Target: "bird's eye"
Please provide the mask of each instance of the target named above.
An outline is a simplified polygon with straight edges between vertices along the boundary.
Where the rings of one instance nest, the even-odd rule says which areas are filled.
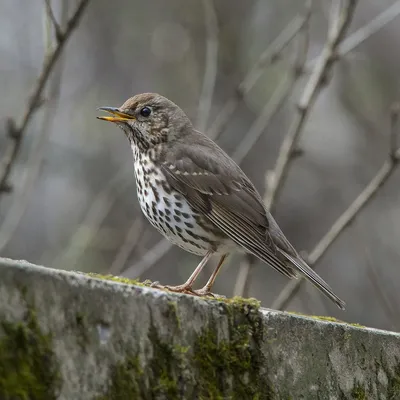
[[[150,108],[146,106],[147,107],[143,107],[140,111],[140,115],[144,117],[149,117],[151,113],[151,109]]]

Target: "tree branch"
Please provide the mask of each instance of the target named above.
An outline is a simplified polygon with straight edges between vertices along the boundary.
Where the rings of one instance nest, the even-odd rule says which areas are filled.
[[[130,176],[131,170],[131,166],[128,168],[121,168],[109,181],[96,196],[94,201],[92,201],[90,207],[85,216],[82,223],[72,236],[68,245],[65,249],[63,253],[59,254],[52,263],[57,268],[63,268],[67,265],[73,267],[84,252],[93,238],[98,232],[102,223],[109,213],[112,207],[117,200],[119,195],[125,192],[130,187],[131,181],[125,177]]]
[[[52,24],[54,29],[57,42],[60,42],[61,38],[62,40],[63,33],[62,35],[62,30],[55,17],[53,10],[51,6],[51,0],[44,0],[45,4],[46,10],[48,17]]]
[[[296,16],[285,28],[260,56],[258,60],[244,78],[237,88],[234,95],[226,102],[221,111],[208,131],[208,135],[213,139],[216,140],[225,128],[231,117],[237,108],[242,97],[244,97],[254,86],[266,68],[279,60],[281,54],[304,26],[309,18],[311,8],[308,4],[306,14]]]
[[[197,123],[196,125],[199,130],[204,132],[206,130],[213,98],[218,65],[218,23],[214,5],[214,0],[202,0],[205,16],[206,36],[207,34],[206,47],[205,68],[202,89],[199,102],[198,110]]]
[[[143,216],[139,216],[139,217],[135,219],[127,233],[124,241],[122,245],[119,249],[113,261],[109,270],[109,274],[117,275],[121,273],[129,257],[133,250],[137,245],[139,241],[143,234],[143,229],[144,221]]]
[[[21,185],[21,191],[12,203],[0,227],[0,252],[4,251],[3,250],[12,238],[22,219],[31,198],[32,193],[36,186],[36,182],[39,177],[48,140],[51,134],[51,129],[53,121],[56,115],[56,111],[59,101],[60,91],[65,57],[61,57],[60,61],[54,69],[54,73],[51,78],[47,97],[50,101],[45,108],[40,134],[34,138],[28,157],[27,164],[26,162],[28,172],[25,180]],[[45,27],[45,39],[46,55],[51,53],[54,40],[50,31],[51,25],[51,20],[47,9],[45,15],[46,20]],[[69,2],[62,2],[61,18],[62,24],[67,24]]]
[[[327,40],[321,53],[317,63],[305,87],[298,104],[298,112],[293,120],[288,132],[284,139],[280,149],[275,167],[271,177],[265,198],[265,206],[272,211],[274,206],[275,201],[283,187],[286,178],[293,152],[297,145],[298,141],[317,96],[328,81],[328,77],[334,64],[337,59],[337,49],[345,34],[349,26],[353,16],[357,2],[357,0],[347,0],[346,5],[340,6],[341,0],[334,1],[334,4],[336,9],[332,17]]]
[[[310,266],[315,265],[321,258],[344,230],[356,217],[376,194],[383,185],[390,177],[400,162],[400,148],[395,149],[398,126],[397,128],[400,110],[397,105],[392,108],[391,118],[390,146],[388,159],[384,163],[376,175],[361,193],[336,221],[325,235],[317,244],[309,255],[307,259]],[[299,278],[298,280],[289,282],[284,288],[272,305],[273,309],[281,310],[286,308],[290,301],[298,291],[303,282],[303,278]]]
[[[309,22],[311,15],[311,2],[308,6],[307,18],[301,28],[297,37],[298,41],[297,52],[293,67],[288,74],[277,87],[263,111],[254,123],[246,136],[234,155],[235,161],[240,162],[251,148],[262,133],[274,114],[279,110],[288,96],[294,88],[298,79],[302,76],[307,57],[309,45]],[[234,294],[238,296],[248,296],[250,285],[251,274],[256,258],[248,253],[244,258],[240,266],[239,273],[236,280],[234,290]],[[268,170],[266,175],[267,189],[270,174]]]
[[[80,0],[76,9],[66,26],[65,30],[60,37],[56,46],[45,58],[42,69],[30,96],[27,101],[26,109],[18,124],[13,119],[7,124],[8,134],[11,140],[0,165],[0,193],[11,189],[9,178],[18,156],[26,129],[32,117],[42,103],[42,95],[50,75],[66,44],[72,33],[78,25],[81,18],[90,0]]]
[[[339,57],[342,58],[363,43],[373,35],[380,31],[384,27],[400,15],[400,1],[397,1],[380,14],[374,18],[365,25],[360,28],[354,32],[340,44],[338,51]],[[313,59],[308,62],[306,68],[308,70],[313,68],[318,59]]]

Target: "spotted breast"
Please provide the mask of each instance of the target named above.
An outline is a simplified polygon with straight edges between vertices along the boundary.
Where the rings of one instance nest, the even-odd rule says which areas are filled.
[[[162,172],[155,164],[152,159],[151,151],[144,153],[136,153],[134,159],[134,166],[138,199],[142,211],[151,224],[172,243],[193,254],[204,256],[209,250],[213,250],[215,254],[225,254],[227,250],[237,246],[221,232],[216,229],[206,218],[194,210],[192,208],[181,194],[171,188]]]

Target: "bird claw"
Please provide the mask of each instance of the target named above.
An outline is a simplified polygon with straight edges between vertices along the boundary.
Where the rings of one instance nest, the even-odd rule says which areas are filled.
[[[204,288],[197,290],[193,290],[193,294],[198,296],[201,297],[211,297],[215,298],[215,294],[212,293],[209,288]]]
[[[211,297],[215,298],[217,296],[211,292],[209,288],[204,287],[201,289],[196,290],[194,289],[190,286],[185,284],[176,286],[162,285],[157,281],[151,284],[150,287],[158,289],[165,290],[176,293],[181,293],[189,295],[191,295],[199,297]]]
[[[177,293],[181,293],[193,295],[195,294],[193,288],[192,290],[191,286],[185,285],[186,284],[176,286],[162,285],[157,281],[151,284],[150,287],[158,289],[165,290]]]
[[[193,295],[195,291],[191,288],[193,287],[183,284],[185,285],[172,286],[168,286],[168,285],[164,287],[166,290],[177,293],[181,293]]]

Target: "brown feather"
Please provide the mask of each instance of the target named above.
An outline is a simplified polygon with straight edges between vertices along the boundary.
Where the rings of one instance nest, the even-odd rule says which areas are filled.
[[[309,267],[301,258],[285,236],[270,213],[266,210],[261,197],[249,179],[235,162],[219,147],[207,137],[199,132],[193,130],[190,135],[186,135],[183,140],[176,140],[169,144],[173,146],[173,152],[166,147],[160,158],[161,166],[169,184],[176,190],[182,193],[193,208],[203,213],[213,224],[238,245],[289,278],[297,277],[297,271],[309,280],[328,297],[334,301],[340,308],[344,308],[345,303],[339,298],[334,293],[324,280]]]
[[[168,152],[168,147],[160,158],[163,171],[170,185],[176,190],[184,194],[187,200],[195,210],[200,211],[218,228],[239,246],[243,247],[246,251],[253,254],[286,276],[291,278],[296,277],[296,273],[291,263],[278,252],[274,241],[269,232],[269,223],[268,214],[257,191],[242,170],[229,157],[206,136],[194,131],[188,143],[187,136],[184,142],[178,140],[173,142],[173,152],[174,160],[169,156],[173,153]],[[292,252],[292,248],[288,248],[287,252]]]

